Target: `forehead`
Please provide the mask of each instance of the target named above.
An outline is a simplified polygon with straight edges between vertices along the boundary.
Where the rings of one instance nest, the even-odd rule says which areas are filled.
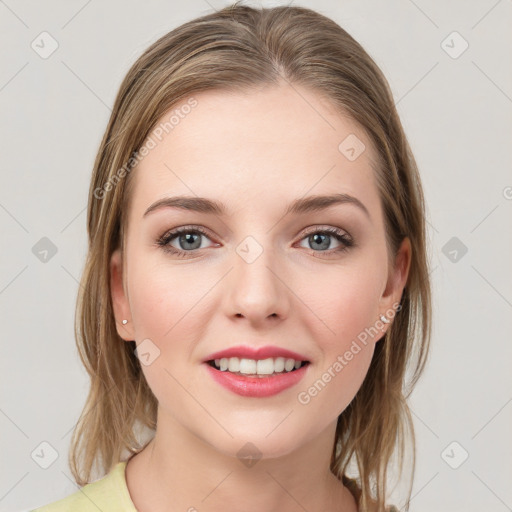
[[[133,170],[134,188],[132,200],[132,214],[140,218],[151,203],[161,198],[172,195],[193,195],[215,198],[230,206],[233,212],[252,204],[274,204],[282,208],[292,200],[305,195],[341,192],[357,196],[369,209],[378,199],[374,176],[376,165],[376,155],[371,141],[363,129],[351,118],[336,111],[331,103],[316,92],[297,85],[273,85],[246,92],[208,91],[193,95],[193,102],[188,99],[176,105],[160,119],[145,143],[148,147],[153,146]]]

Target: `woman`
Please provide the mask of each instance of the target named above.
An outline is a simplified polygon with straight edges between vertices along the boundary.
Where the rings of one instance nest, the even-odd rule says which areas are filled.
[[[387,471],[397,448],[401,472],[407,433],[414,444],[414,431],[406,399],[424,369],[430,341],[431,297],[426,251],[424,202],[419,175],[384,75],[362,47],[331,19],[302,7],[252,8],[237,4],[183,24],[153,43],[133,65],[122,84],[94,165],[88,208],[89,251],[77,307],[76,337],[81,358],[91,377],[91,390],[73,437],[70,464],[80,491],[37,511],[81,510],[281,510],[393,511],[386,503]],[[407,389],[404,375],[410,366],[414,370]],[[356,464],[357,477],[347,476],[350,463]],[[103,476],[92,482],[95,463]]]

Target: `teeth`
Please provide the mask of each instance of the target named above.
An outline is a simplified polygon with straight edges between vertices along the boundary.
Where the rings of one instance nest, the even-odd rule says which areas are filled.
[[[283,357],[279,357],[274,360],[274,371],[277,373],[283,372],[283,371],[285,368],[285,360]]]
[[[236,372],[240,371],[240,361],[239,359],[235,357],[231,357],[229,360],[228,370],[231,372]]]
[[[248,359],[240,359],[239,370],[240,373],[245,374],[256,374],[257,372],[257,362],[256,360]],[[222,371],[222,367],[221,365],[221,369]]]
[[[240,373],[246,375],[270,375],[274,373],[290,372],[301,367],[302,361],[281,357],[260,360],[233,357],[229,358],[214,359],[214,363],[217,369],[234,373]]]

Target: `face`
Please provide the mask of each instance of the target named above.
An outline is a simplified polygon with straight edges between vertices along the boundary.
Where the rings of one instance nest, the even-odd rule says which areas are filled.
[[[388,327],[378,317],[394,312],[406,282],[410,258],[407,238],[394,265],[388,265],[383,213],[374,176],[375,150],[365,132],[352,120],[339,114],[316,92],[297,86],[282,85],[263,88],[246,94],[211,91],[193,95],[197,103],[162,140],[155,145],[133,171],[134,187],[130,206],[125,253],[114,252],[111,262],[111,288],[118,332],[124,340],[135,340],[145,359],[142,370],[159,403],[159,420],[192,433],[219,451],[234,456],[245,442],[251,441],[266,458],[288,454],[334,426],[338,416],[354,398],[366,375],[376,345]],[[308,362],[301,370],[301,379],[277,393],[265,396],[244,396],[220,384],[211,372],[220,372],[205,362],[210,354],[241,345],[256,349],[271,346],[295,352]],[[179,196],[209,199],[225,208],[214,212],[170,206],[155,207],[156,201]],[[298,199],[343,194],[358,199],[309,209],[287,211]]]

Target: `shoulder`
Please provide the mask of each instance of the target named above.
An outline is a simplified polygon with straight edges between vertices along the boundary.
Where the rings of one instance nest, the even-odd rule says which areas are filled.
[[[107,510],[111,512],[123,511],[124,512],[137,512],[131,500],[126,484],[125,475],[125,470],[126,462],[119,462],[109,473],[102,478],[84,486],[74,493],[64,498],[36,509],[30,512],[69,512],[71,509],[74,512],[98,512],[98,510]]]

